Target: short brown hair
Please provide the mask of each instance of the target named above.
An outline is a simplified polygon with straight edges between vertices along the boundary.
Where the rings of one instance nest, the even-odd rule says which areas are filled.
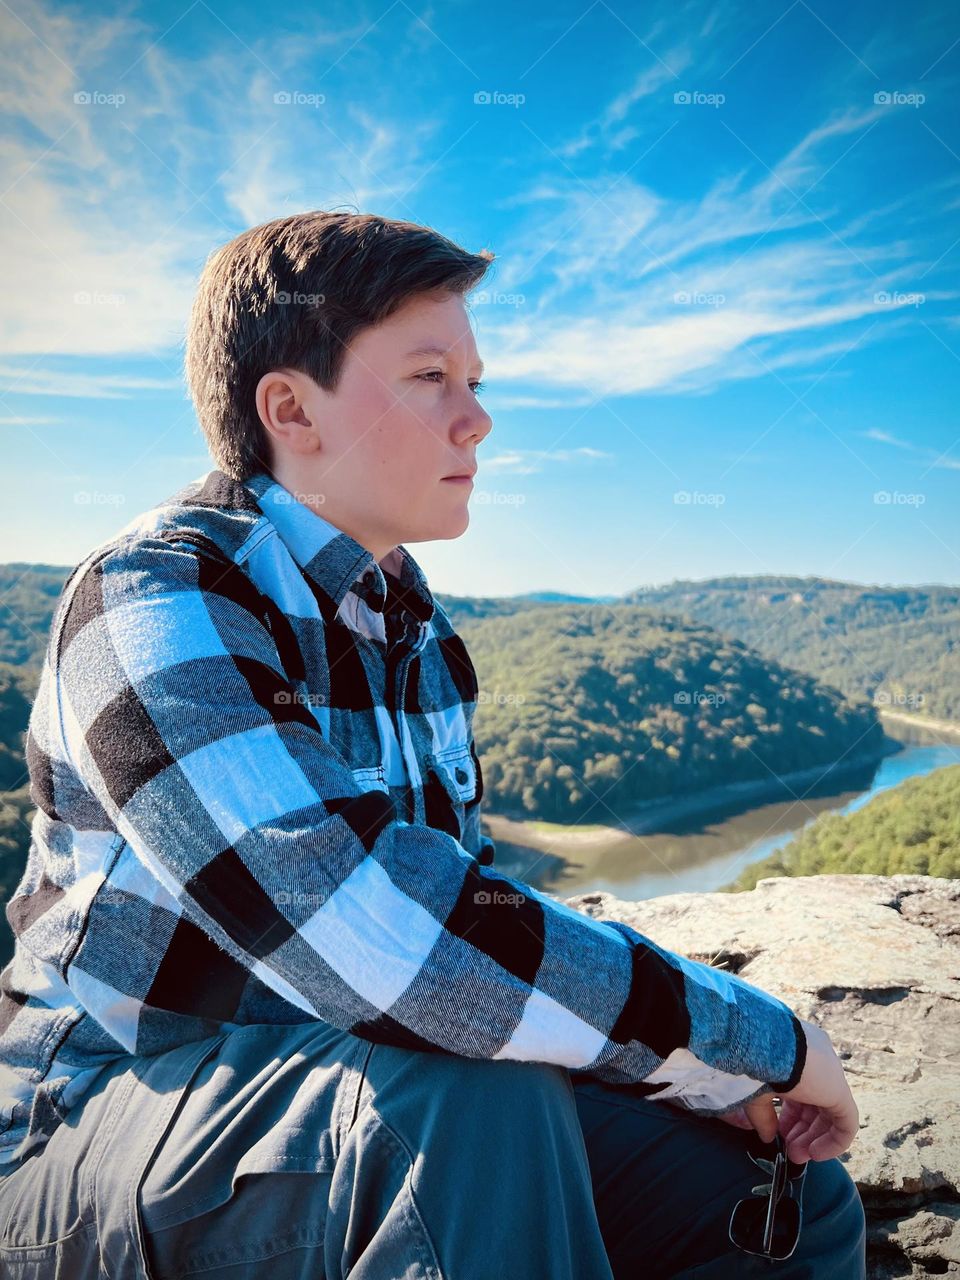
[[[465,294],[481,280],[494,256],[488,249],[472,254],[429,227],[368,214],[317,210],[282,218],[254,227],[213,252],[205,264],[194,301],[184,347],[186,378],[200,424],[217,467],[239,481],[271,466],[270,440],[256,410],[255,393],[259,379],[273,368],[291,368],[307,374],[328,392],[336,390],[348,345],[359,330],[382,322],[413,295],[433,291]]]

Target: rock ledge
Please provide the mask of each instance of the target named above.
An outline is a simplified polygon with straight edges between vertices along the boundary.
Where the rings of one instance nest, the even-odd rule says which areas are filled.
[[[566,904],[593,917],[621,920],[666,948],[727,969],[784,1000],[801,1016],[825,1027],[842,1059],[860,1112],[861,1130],[851,1149],[840,1157],[859,1187],[868,1218],[868,1275],[876,1280],[960,1273],[960,881],[913,875],[832,875],[763,878],[752,891],[743,893],[681,893],[638,902],[623,901],[607,893],[585,893],[566,899]]]

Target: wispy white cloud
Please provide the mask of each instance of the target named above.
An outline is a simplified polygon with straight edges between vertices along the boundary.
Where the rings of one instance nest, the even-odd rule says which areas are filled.
[[[954,458],[945,451],[940,451],[902,439],[889,432],[875,427],[856,433],[864,438],[912,452],[921,456],[919,461],[925,461],[929,464],[927,469],[960,470],[960,458]]]
[[[532,474],[540,471],[545,463],[559,463],[563,464],[613,460],[614,454],[588,446],[567,449],[528,450],[520,449],[512,449],[481,460],[481,472],[494,471],[515,474]]]
[[[632,108],[644,99],[658,95],[668,86],[676,86],[677,77],[693,63],[693,52],[689,45],[677,45],[661,59],[642,69],[627,88],[617,93],[597,118],[587,123],[579,134],[557,148],[557,154],[569,161],[591,147],[601,145],[611,152],[618,152],[640,134],[639,127],[624,123]]]
[[[516,382],[535,403],[586,390],[594,396],[650,392],[702,392],[722,383],[782,370],[804,377],[842,379],[844,352],[891,336],[913,321],[907,302],[877,303],[877,292],[922,290],[939,263],[926,233],[958,189],[955,175],[921,188],[890,182],[883,202],[866,203],[855,165],[874,163],[877,145],[899,117],[864,92],[863,75],[890,68],[889,23],[860,58],[805,5],[777,14],[680,1],[644,34],[644,67],[625,87],[616,83],[595,116],[567,140],[544,136],[550,150],[525,187],[502,201],[519,212],[519,226],[498,268],[498,285],[504,293],[525,295],[527,303],[512,316],[493,308],[484,314],[483,354],[505,408]],[[647,176],[667,172],[661,156],[692,120],[691,107],[672,104],[676,89],[738,92],[737,68],[763,57],[786,19],[813,25],[838,56],[818,120],[770,154],[771,139],[785,137],[784,129],[764,131],[762,145],[744,128],[742,112],[717,112],[720,166],[704,151],[700,189],[681,195]],[[635,130],[627,160],[618,151],[616,130]],[[674,304],[678,294],[722,298],[721,302]],[[586,165],[573,165],[589,151],[594,162],[587,176]],[[940,300],[958,296],[943,289]]]
[[[830,226],[796,194],[835,162],[829,148],[847,148],[882,118],[877,110],[840,110],[811,130],[769,171],[757,166],[720,178],[697,199],[669,199],[625,176],[608,180],[532,182],[537,196],[497,277],[502,295],[524,299],[509,322],[504,307],[484,311],[483,354],[501,397],[509,397],[514,383],[546,401],[560,388],[614,396],[654,391],[691,392],[773,371],[834,365],[852,346],[889,337],[909,312],[926,259],[906,237],[848,239],[842,215]],[[926,290],[926,300],[956,298],[955,290]],[[928,193],[913,191],[913,208],[922,208]],[[905,196],[892,203],[900,227]]]
[[[599,316],[564,313],[557,309],[549,316],[519,320],[509,327],[484,335],[484,355],[494,379],[547,388],[586,388],[595,395],[620,396],[657,390],[691,390],[744,376],[761,376],[767,369],[807,363],[811,357],[795,339],[867,317],[877,319],[877,307],[862,287],[843,299],[807,298],[809,281],[781,273],[778,281],[772,261],[767,267],[767,285],[745,278],[725,283],[730,292],[719,306],[682,303],[649,290],[603,307]],[[770,338],[789,339],[790,343],[763,359],[750,354],[751,343]],[[851,341],[831,344],[831,351],[851,346]],[[836,281],[822,284],[824,294],[831,292]],[[713,292],[693,287],[688,295]],[[784,267],[783,255],[769,254]],[[811,251],[809,262],[812,271],[816,253]]]
[[[483,404],[492,411],[519,409],[566,409],[590,405],[596,397],[588,395],[578,395],[572,392],[561,396],[534,396],[501,394],[488,394],[483,397]]]
[[[99,399],[126,399],[147,391],[169,391],[184,387],[179,377],[159,378],[123,374],[70,371],[37,367],[18,367],[14,365],[0,365],[0,393],[5,395],[16,394],[43,395]]]
[[[202,4],[180,16],[201,23],[209,16],[210,36],[195,59],[178,59],[163,41],[163,31],[129,15],[90,21],[87,15],[36,0],[25,0],[16,16],[4,5],[0,18],[5,51],[0,62],[0,106],[9,122],[0,151],[0,228],[7,250],[0,330],[6,356],[161,356],[176,364],[199,269],[210,251],[246,227],[302,208],[393,205],[414,216],[407,199],[429,169],[439,119],[422,118],[412,127],[386,123],[373,93],[347,101],[327,93],[308,68],[321,52],[327,68],[362,38],[370,23],[359,19],[345,28],[320,18],[306,33],[266,33],[255,46],[243,40]],[[64,377],[36,370],[24,385],[55,394]],[[429,39],[430,31],[417,22],[417,40]]]
[[[362,43],[370,70],[365,18],[338,29],[329,21],[250,44],[211,17],[212,36],[194,59],[175,58],[155,29],[129,14],[92,24],[81,13],[26,0],[17,18],[8,9],[1,18],[8,44],[0,100],[14,124],[0,148],[0,175],[7,189],[0,208],[0,229],[12,248],[0,323],[15,391],[109,397],[177,386],[178,349],[198,273],[208,252],[245,227],[305,207],[376,207],[414,218],[413,193],[437,175],[447,147],[464,143],[442,134],[441,117],[381,110],[375,75],[348,101],[309,67],[335,65]],[[738,52],[750,47],[751,19],[688,2],[636,33],[647,60],[573,137],[560,141],[528,186],[492,203],[519,210],[518,230],[497,263],[498,288],[526,298],[516,309],[478,305],[484,355],[497,390],[486,401],[505,410],[587,406],[595,397],[655,391],[693,392],[774,370],[807,370],[844,354],[860,332],[871,343],[890,333],[904,307],[874,303],[877,289],[912,288],[924,266],[903,230],[920,218],[931,193],[917,189],[866,212],[859,206],[825,220],[801,197],[893,117],[881,107],[840,106],[767,164],[727,127],[740,169],[727,169],[694,195],[670,193],[624,164],[621,147],[629,139],[643,155],[666,131],[665,105],[687,71],[710,90]],[[58,371],[13,362],[46,354],[118,357],[150,353],[171,369],[170,380]],[[450,57],[434,28],[440,21],[427,9],[410,23],[406,36]],[[126,95],[120,105],[74,103],[76,92]],[[574,177],[572,162],[590,152],[592,177]],[[893,213],[901,235],[882,238]]]
[[[898,438],[891,433],[877,428],[871,428],[867,430],[857,433],[866,439],[869,439],[907,449],[915,447],[909,442]]]
[[[0,416],[0,426],[25,426],[54,424],[62,421],[62,419],[54,417],[38,416],[27,416],[12,415],[8,416]]]
[[[248,117],[224,123],[224,137],[228,139],[234,161],[220,183],[223,199],[242,228],[311,207],[373,209],[398,204],[406,208],[399,215],[415,219],[408,203],[430,165],[430,149],[443,125],[439,117],[424,117],[412,123],[388,120],[360,100],[345,102],[332,98],[314,105],[298,102],[298,97],[321,96],[322,90],[303,87],[298,80],[310,83],[309,76],[290,68],[279,82],[266,74],[256,74],[250,84]],[[274,93],[290,94],[290,103],[274,103]],[[309,167],[304,167],[304,154],[310,155]]]

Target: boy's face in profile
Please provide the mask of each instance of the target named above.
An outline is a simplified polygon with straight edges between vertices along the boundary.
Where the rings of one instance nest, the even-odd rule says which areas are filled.
[[[398,543],[456,538],[469,524],[468,499],[473,489],[471,482],[444,478],[476,468],[476,449],[493,425],[474,391],[483,370],[462,296],[447,294],[418,294],[380,325],[362,330],[348,348],[337,392],[326,392],[304,373],[276,370],[260,379],[256,405],[271,437],[274,476],[300,500],[367,547],[379,561]],[[416,354],[434,346],[446,353]]]

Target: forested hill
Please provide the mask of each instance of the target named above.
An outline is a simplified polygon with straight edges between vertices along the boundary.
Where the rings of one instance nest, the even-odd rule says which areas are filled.
[[[873,798],[869,803],[849,814],[823,814],[810,823],[799,836],[781,850],[746,868],[730,888],[738,891],[752,889],[760,878],[780,875],[803,876],[828,873],[893,875],[903,873],[960,878],[960,765],[950,765],[923,776],[910,778]]]
[[[960,721],[960,587],[871,587],[818,578],[753,576],[684,581],[632,591],[613,603],[636,604],[701,622],[786,665],[801,670],[855,698],[863,698],[897,709]],[[0,663],[39,669],[55,602],[71,567],[67,566],[0,564]],[[465,636],[472,622],[547,608],[581,607],[594,601],[586,597],[544,592],[516,596],[474,597],[437,593],[439,601]],[[603,608],[609,596],[595,600]]]
[[[853,758],[880,757],[883,733],[874,710],[867,702],[854,703],[812,676],[792,671],[703,623],[678,619],[658,607],[584,602],[572,597],[474,599],[437,595],[464,637],[478,672],[481,694],[474,725],[483,766],[486,810],[559,822],[613,822],[633,803],[826,764],[848,754]],[[71,567],[2,565],[0,579],[0,901],[8,900],[26,859],[32,813],[23,758],[23,740],[56,602]]]
[[[458,622],[477,671],[480,690],[474,726],[490,804],[499,812],[557,822],[609,822],[639,801],[694,792],[724,783],[763,778],[834,761],[849,751],[851,756],[881,755],[882,730],[874,709],[866,702],[853,703],[811,676],[792,671],[707,627],[634,605],[551,606]]]
[[[53,613],[62,588],[73,567],[8,563],[0,565],[0,662],[19,667],[34,667],[39,675]]]
[[[864,697],[895,710],[960,721],[960,587],[934,585],[918,587],[865,586],[816,578],[770,577],[733,577],[677,582],[627,593],[624,600],[679,614],[704,623],[792,667],[806,671],[852,697]]]

